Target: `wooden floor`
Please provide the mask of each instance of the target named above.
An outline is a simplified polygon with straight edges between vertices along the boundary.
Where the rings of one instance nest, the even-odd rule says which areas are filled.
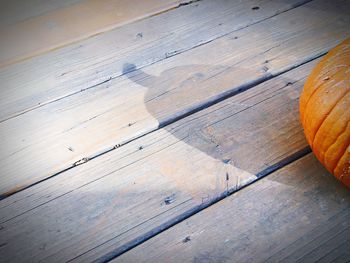
[[[14,0],[0,2],[0,227],[0,262],[322,262],[350,262],[350,191],[325,170],[315,158],[307,144],[299,121],[298,100],[308,74],[324,54],[350,35],[350,0],[249,0],[245,1],[215,0],[148,0],[30,0],[26,1]]]

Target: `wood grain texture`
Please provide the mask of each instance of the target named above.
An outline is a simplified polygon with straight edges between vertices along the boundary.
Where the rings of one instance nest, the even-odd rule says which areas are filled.
[[[39,16],[41,16],[47,13],[61,8],[66,7],[79,2],[83,1],[85,0],[59,0],[61,1],[53,0],[25,0],[27,1],[19,0],[0,0],[0,27],[4,28],[5,27],[11,25]]]
[[[306,0],[295,0],[287,2],[283,0],[273,1],[259,1],[255,0],[241,1],[231,1],[220,0],[216,1],[202,1],[166,12],[134,23],[129,24],[65,47],[4,68],[0,68],[1,89],[0,104],[0,121],[4,120],[63,97],[91,88],[98,84],[121,75],[124,63],[133,63],[139,68],[185,51],[231,32],[268,18],[306,2]],[[258,10],[252,10],[251,8],[258,5],[262,8]]]
[[[60,8],[36,17],[30,18],[21,22],[0,27],[1,42],[0,43],[0,67],[14,63],[37,55],[92,36],[109,30],[121,25],[165,11],[178,6],[182,0],[151,0],[147,1],[133,0],[86,0],[64,7]]]
[[[310,154],[259,181],[188,219],[128,252],[111,262],[234,262],[332,262],[338,258],[339,262],[346,262],[350,257],[350,193],[346,188],[335,181],[332,177],[318,162],[315,157]]]
[[[5,196],[48,177],[91,157],[157,129],[173,120],[198,108],[205,107],[213,101],[258,83],[307,61],[331,48],[336,41],[342,39],[345,34],[350,33],[349,23],[344,23],[350,19],[340,13],[344,6],[333,4],[329,6],[322,1],[316,1],[279,15],[260,23],[233,33],[189,51],[159,62],[141,70],[134,71],[91,89],[55,102],[4,122],[0,123],[0,135],[7,139],[1,142],[0,162],[2,183],[0,187],[1,194]]]
[[[185,118],[123,146],[49,180],[43,182],[0,201],[0,243],[5,245],[1,248],[0,255],[2,260],[31,261],[42,260],[52,262],[70,260],[86,262],[91,261],[119,249],[123,246],[171,220],[210,202],[232,190],[240,188],[255,179],[257,174],[307,146],[298,118],[298,97],[305,78],[316,62],[312,62],[257,86],[247,91]]]

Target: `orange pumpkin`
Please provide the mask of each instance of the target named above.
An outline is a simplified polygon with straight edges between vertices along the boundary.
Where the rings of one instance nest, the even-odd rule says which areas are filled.
[[[318,160],[337,178],[350,188],[350,37],[329,52],[318,64],[313,70],[307,80],[300,98],[300,116],[306,138]]]

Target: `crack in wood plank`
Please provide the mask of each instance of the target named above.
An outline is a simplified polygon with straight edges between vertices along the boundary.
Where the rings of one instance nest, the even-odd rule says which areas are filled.
[[[137,68],[141,69],[175,56],[207,44],[238,31],[263,22],[269,19],[289,11],[294,9],[307,3],[313,0],[304,0],[291,5],[291,7],[283,10],[279,10],[274,14],[257,21],[224,33],[218,36],[199,43],[193,45],[187,48],[166,53],[165,57],[163,57],[150,63],[147,63]],[[44,106],[75,95],[80,93],[97,87],[112,80],[120,77],[125,74],[121,71],[119,74],[113,75],[106,78],[90,86],[84,87],[77,91],[46,101],[42,101],[32,106],[10,115],[6,117],[0,119],[0,123],[22,115],[26,113]]]

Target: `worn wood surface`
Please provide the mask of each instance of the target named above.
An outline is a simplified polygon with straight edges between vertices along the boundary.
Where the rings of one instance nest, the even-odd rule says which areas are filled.
[[[61,1],[53,0],[25,0],[27,1],[19,0],[13,0],[9,1],[5,0],[1,0],[0,3],[1,8],[0,9],[0,27],[4,28],[4,27],[18,23],[34,17],[41,16],[49,12],[83,1],[84,0],[59,0]]]
[[[122,76],[96,87],[47,105],[1,123],[0,128],[1,136],[8,138],[1,142],[1,148],[7,150],[0,153],[2,181],[0,188],[2,195],[5,196],[74,165],[84,158],[89,158],[154,130],[178,117],[205,106],[238,90],[253,86],[257,82],[265,80],[307,61],[325,52],[350,32],[349,17],[342,13],[344,6],[333,4],[329,6],[323,1],[315,1],[228,35],[214,41],[145,68]],[[134,68],[130,65],[125,67],[126,72]]]
[[[168,10],[177,6],[181,3],[181,0],[151,0],[147,1],[131,0],[86,0],[54,10],[41,15],[26,19],[17,23],[10,24],[0,27],[1,42],[0,43],[0,67],[29,58],[34,56],[54,49],[109,30],[118,26],[143,18]],[[6,5],[2,7],[6,9]]]
[[[305,78],[317,61],[302,66],[206,109],[196,113],[86,163],[5,199],[0,202],[0,243],[3,244],[1,254],[3,260],[10,259],[32,261],[43,260],[52,262],[72,260],[85,262],[100,258],[111,252],[116,253],[144,235],[181,216],[210,202],[232,190],[240,188],[272,168],[277,163],[287,160],[291,155],[307,147],[298,118],[298,98]]]
[[[144,20],[129,24],[65,47],[14,65],[0,69],[1,87],[2,96],[0,98],[0,121],[6,119],[80,91],[91,88],[100,83],[121,75],[124,63],[133,63],[139,68],[185,51],[197,46],[211,41],[223,35],[268,18],[302,4],[308,1],[302,0],[287,1],[282,0],[276,1],[229,1],[220,0],[216,1],[201,1],[154,16]],[[260,10],[251,10],[256,5],[262,6]]]
[[[27,262],[106,261],[122,254],[117,260],[124,262],[145,261],[238,261],[249,262],[257,258],[274,262],[287,261],[346,261],[349,257],[349,192],[321,167],[309,152],[299,121],[298,106],[299,95],[306,77],[321,55],[350,34],[349,1],[302,0],[286,1],[195,1],[170,10],[168,4],[178,6],[179,1],[153,1],[157,10],[169,10],[140,21],[122,26],[71,45],[0,68],[1,89],[0,110],[0,195],[7,198],[0,200],[0,262]],[[137,9],[121,13],[118,9],[110,18],[102,7],[107,3],[130,6],[130,1],[65,0],[52,6],[48,4],[19,15],[1,18],[0,22],[18,29],[23,25],[38,22],[65,12],[70,15],[83,6],[96,6],[94,14],[103,16],[104,22],[123,17],[143,18]],[[92,30],[97,24],[93,18],[87,25],[75,24],[85,30]],[[227,195],[247,185],[241,194]],[[54,33],[57,29],[50,24],[46,34]],[[85,12],[74,19],[90,16]],[[56,39],[52,45],[63,45]],[[38,46],[50,43],[46,39]]]
[[[311,154],[289,165],[188,219],[112,261],[117,262],[311,262],[347,262],[350,258],[350,191],[335,181],[332,177]]]

